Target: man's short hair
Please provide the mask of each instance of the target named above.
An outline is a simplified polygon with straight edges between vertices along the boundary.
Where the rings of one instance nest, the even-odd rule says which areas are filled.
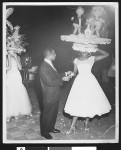
[[[43,56],[46,57],[47,57],[49,53],[52,53],[53,49],[51,48],[46,48],[43,53]]]

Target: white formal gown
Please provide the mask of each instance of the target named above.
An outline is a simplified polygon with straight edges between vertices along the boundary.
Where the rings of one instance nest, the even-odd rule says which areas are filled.
[[[96,115],[102,116],[100,115],[110,112],[111,108],[111,106],[106,96],[103,91],[94,75],[91,72],[92,67],[94,63],[94,60],[95,56],[92,56],[86,60],[82,61],[81,61],[76,58],[74,61],[74,62],[77,66],[78,70],[79,73],[75,79],[71,89],[64,109],[66,113],[67,113],[73,116],[84,117],[88,117],[92,118]]]
[[[6,84],[6,104],[7,110],[6,108],[7,113],[7,117],[22,115],[27,115],[31,114],[32,108],[30,100],[26,89],[22,82],[22,78],[20,73],[18,69],[16,61],[14,57],[11,57],[11,70],[7,71]]]

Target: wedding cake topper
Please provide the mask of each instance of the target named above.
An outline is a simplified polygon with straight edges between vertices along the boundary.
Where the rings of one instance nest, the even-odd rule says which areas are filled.
[[[76,34],[78,32],[80,35],[81,31],[81,17],[84,13],[84,9],[82,7],[78,7],[76,11],[79,22],[79,24],[73,23],[74,28],[75,28],[73,32],[73,34]]]
[[[79,24],[73,23],[74,29],[73,34],[67,35],[63,35],[61,36],[61,40],[69,42],[73,42],[73,47],[72,45],[73,50],[80,51],[96,52],[98,49],[98,44],[109,44],[111,43],[111,39],[105,38],[100,37],[100,31],[102,27],[105,23],[105,21],[102,17],[102,16],[105,12],[104,8],[100,6],[94,6],[92,9],[90,19],[89,17],[86,21],[86,28],[83,34],[81,29],[82,27],[82,21],[81,17],[84,13],[84,10],[81,6],[77,7],[76,11],[79,22]],[[70,19],[73,20],[73,18]]]

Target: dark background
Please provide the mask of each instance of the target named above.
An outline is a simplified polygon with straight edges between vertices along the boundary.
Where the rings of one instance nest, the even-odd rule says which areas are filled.
[[[58,71],[64,71],[69,69],[73,69],[73,65],[72,62],[75,56],[75,52],[72,49],[72,43],[70,42],[61,41],[60,36],[63,35],[68,35],[73,33],[73,22],[78,23],[77,17],[76,14],[76,10],[77,6],[55,6],[57,5],[51,6],[42,6],[36,5],[38,6],[8,6],[7,8],[11,7],[15,8],[13,13],[8,19],[12,24],[14,26],[18,25],[21,26],[20,31],[21,34],[25,34],[26,40],[29,44],[26,48],[27,52],[32,58],[33,65],[40,65],[43,59],[42,54],[43,51],[45,47],[51,47],[56,51],[57,57],[55,63],[56,68],[57,67]],[[108,51],[109,53],[113,52],[114,54],[115,50],[115,41],[114,43],[115,35],[115,11],[113,7],[114,6],[104,6],[107,13],[106,20],[109,24],[108,28],[109,38],[113,39],[112,40],[112,43],[108,45],[101,45],[101,49]],[[82,24],[83,28],[85,28],[84,24],[86,19],[89,15],[92,6],[81,6],[85,9],[85,13],[82,17]],[[99,63],[96,63],[98,69],[99,67],[104,67],[104,64],[107,64],[107,68],[108,66],[109,68],[111,61],[110,57],[109,57]],[[70,21],[72,16],[76,17],[75,18],[74,21]]]

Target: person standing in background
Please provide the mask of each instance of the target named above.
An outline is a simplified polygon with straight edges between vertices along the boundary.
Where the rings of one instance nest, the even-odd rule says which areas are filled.
[[[7,121],[11,121],[10,120],[11,117],[15,117],[17,119],[19,115],[27,115],[32,116],[31,111],[32,113],[32,106],[30,101],[29,96],[25,87],[22,82],[22,78],[19,70],[23,69],[22,68],[20,60],[20,57],[13,51],[8,51],[8,58],[7,63],[8,61],[6,68],[7,68],[6,81],[7,79],[6,92],[7,90],[6,96],[6,100],[7,110],[6,108],[7,114]]]

